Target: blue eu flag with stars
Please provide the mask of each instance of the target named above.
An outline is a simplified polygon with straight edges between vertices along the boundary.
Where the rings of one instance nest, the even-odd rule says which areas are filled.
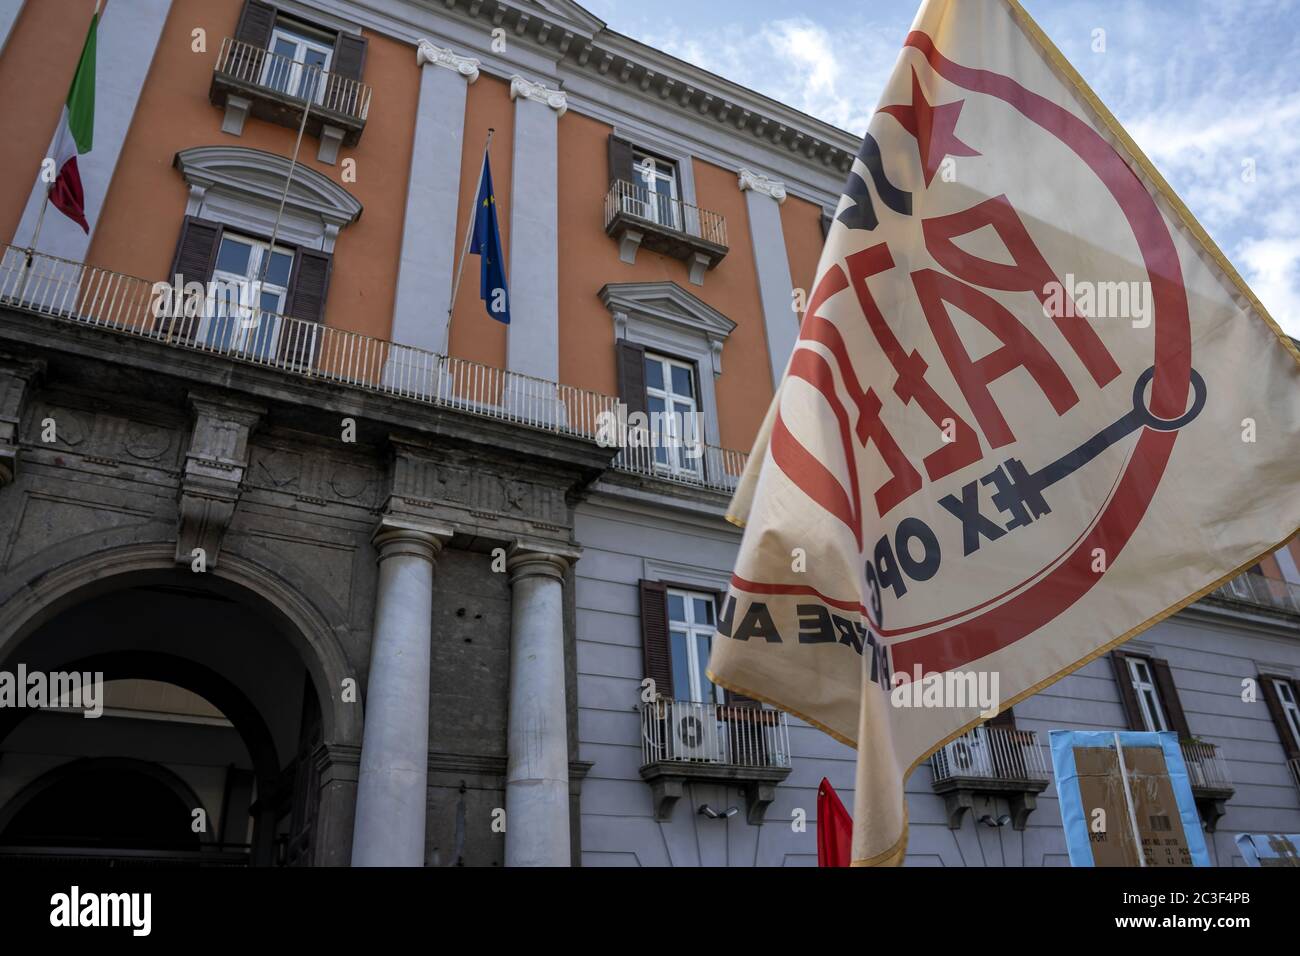
[[[480,278],[480,297],[484,300],[489,317],[506,324],[510,323],[509,299],[501,246],[498,218],[489,158],[485,152],[480,187],[475,208],[475,219],[470,248],[470,252],[480,256],[481,263]]]

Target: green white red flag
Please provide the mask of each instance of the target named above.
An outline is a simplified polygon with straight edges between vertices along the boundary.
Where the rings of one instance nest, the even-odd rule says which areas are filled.
[[[92,18],[86,39],[61,117],[55,147],[56,178],[49,188],[49,202],[89,234],[89,226],[86,216],[86,203],[79,160],[92,149],[94,128],[97,32],[99,16],[97,12]]]
[[[713,645],[709,674],[717,683],[802,717],[858,750],[852,853],[854,865],[901,863],[906,848],[905,778],[940,747],[1217,587],[1296,534],[1300,521],[1300,354],[1124,130],[1015,0],[925,0],[886,85],[831,225],[795,349],[728,511],[745,532]],[[1007,767],[1023,766],[1033,739],[1011,734]]]

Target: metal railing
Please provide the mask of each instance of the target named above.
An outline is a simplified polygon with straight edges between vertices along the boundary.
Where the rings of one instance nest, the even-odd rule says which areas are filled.
[[[1219,755],[1217,746],[1212,743],[1185,741],[1180,744],[1188,774],[1190,785],[1195,789],[1229,790],[1233,787],[1226,763]]]
[[[732,766],[788,768],[790,764],[789,728],[787,714],[753,705],[742,706],[660,699],[641,707],[643,765],[666,761],[717,764]]]
[[[1251,573],[1245,573],[1229,581],[1212,592],[1212,596],[1281,610],[1300,615],[1300,585],[1277,578]]]
[[[1048,781],[1049,777],[1047,758],[1035,732],[1003,728],[991,728],[983,724],[944,746],[930,758],[934,782],[952,779],[976,779],[1006,781]]]
[[[748,457],[747,453],[706,444],[701,444],[688,454],[688,450],[683,448],[624,447],[614,461],[614,466],[622,471],[698,487],[704,487],[730,494],[734,491]]]
[[[258,301],[251,288],[234,297],[225,286],[174,290],[170,283],[158,283],[0,243],[0,304],[197,352],[204,352],[309,378],[370,390],[471,414],[597,441],[617,415],[618,398],[293,317],[231,303]],[[617,469],[690,486],[731,492],[744,466],[747,454],[704,444],[696,469],[662,467],[653,449],[624,447],[612,464]]]
[[[605,229],[621,213],[647,223],[695,237],[724,248],[728,247],[725,220],[721,214],[703,209],[675,198],[649,190],[646,186],[623,180],[614,180],[605,198]]]
[[[293,99],[312,102],[313,107],[329,111],[363,124],[367,119],[372,90],[368,85],[358,80],[336,74],[230,37],[224,39],[217,59],[216,72],[233,80]]]

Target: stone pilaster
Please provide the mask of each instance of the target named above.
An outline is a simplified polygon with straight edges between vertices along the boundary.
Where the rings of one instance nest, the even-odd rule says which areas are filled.
[[[46,363],[40,360],[22,360],[0,354],[0,487],[10,484],[16,476],[19,454],[19,431],[23,409],[31,393],[33,384],[43,372]]]
[[[799,317],[792,309],[792,281],[779,208],[787,196],[785,184],[759,173],[743,168],[739,171],[738,186],[745,193],[752,242],[760,290],[770,367],[774,386],[780,381],[798,338]]]

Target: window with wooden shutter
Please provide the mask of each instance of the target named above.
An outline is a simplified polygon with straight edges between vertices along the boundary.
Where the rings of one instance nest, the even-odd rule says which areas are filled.
[[[662,582],[641,580],[639,584],[641,624],[644,661],[644,676],[654,681],[655,693],[669,700],[674,699],[672,663],[669,640],[667,606],[667,588]]]
[[[192,339],[198,327],[198,319],[183,320],[183,295],[185,286],[190,283],[198,283],[206,288],[212,276],[224,227],[219,223],[187,215],[183,221],[167,282],[174,284],[172,303],[173,316],[156,318],[156,329],[161,333]]]
[[[334,74],[352,80],[360,80],[363,75],[368,43],[365,37],[349,32],[340,32],[337,37],[331,68]]]
[[[235,30],[235,39],[261,49],[268,49],[278,10],[273,5],[257,0],[246,0]]]
[[[332,263],[331,254],[315,250],[299,248],[296,253],[285,314],[287,318],[299,321],[286,321],[279,337],[279,354],[282,359],[300,367],[314,367],[320,348],[320,325],[323,321]]]
[[[1300,683],[1280,675],[1260,674],[1258,679],[1261,692],[1274,723],[1288,760],[1300,759]]]
[[[1167,661],[1142,655],[1112,652],[1111,656],[1121,700],[1130,730],[1142,731],[1167,729],[1173,731],[1182,739],[1191,738],[1190,730]]]
[[[616,343],[617,355],[618,388],[620,401],[627,407],[629,413],[647,411],[646,379],[645,374],[645,347],[622,339]]]
[[[621,180],[631,183],[635,182],[634,171],[635,158],[633,145],[629,142],[611,134],[608,140],[609,174],[610,181]]]

